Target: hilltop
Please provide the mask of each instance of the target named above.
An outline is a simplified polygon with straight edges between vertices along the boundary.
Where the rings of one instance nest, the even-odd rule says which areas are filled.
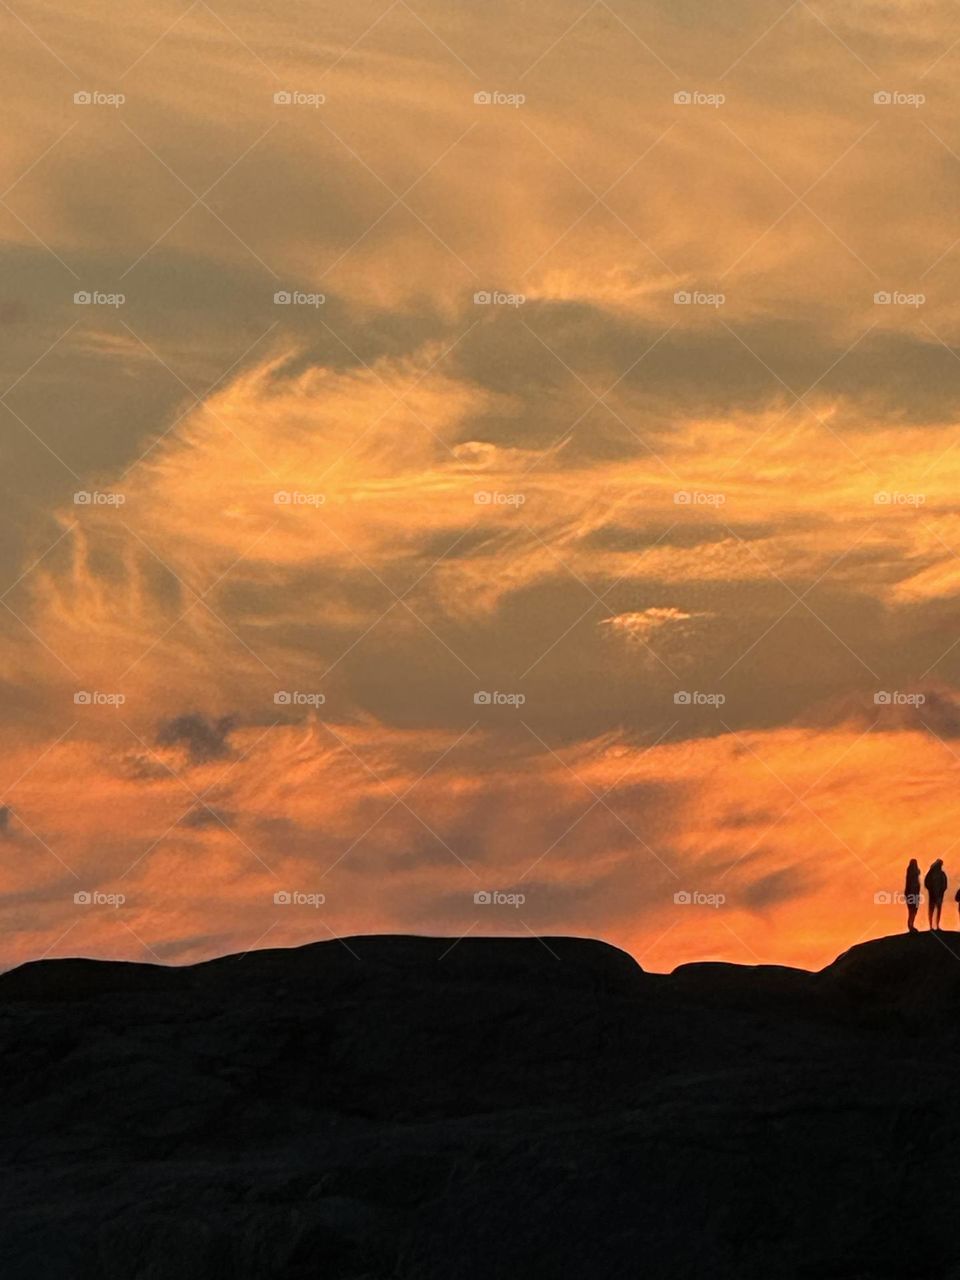
[[[952,1224],[960,1199],[953,1174],[959,1129],[960,933],[887,937],[857,946],[817,974],[774,966],[684,965],[671,975],[649,974],[618,949],[590,939],[365,937],[246,954],[181,968],[74,959],[37,961],[0,976],[0,1130],[4,1160],[0,1270],[10,1280],[212,1280],[417,1278],[658,1277],[960,1277]]]

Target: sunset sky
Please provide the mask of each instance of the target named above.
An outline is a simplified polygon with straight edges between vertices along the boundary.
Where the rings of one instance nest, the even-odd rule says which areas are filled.
[[[181,963],[230,952],[368,932],[601,936],[658,971],[695,958],[821,966],[856,941],[903,928],[903,867],[942,856],[952,881],[944,920],[954,927],[960,856],[960,19],[948,3],[757,2],[728,7],[691,0],[477,4],[390,0],[133,4],[0,1],[5,120],[0,177],[1,614],[0,965],[71,953]]]

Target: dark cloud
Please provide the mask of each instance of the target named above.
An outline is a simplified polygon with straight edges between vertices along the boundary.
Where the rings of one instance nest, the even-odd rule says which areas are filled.
[[[957,690],[945,685],[928,683],[912,684],[906,681],[899,687],[888,680],[884,687],[856,690],[818,703],[808,708],[797,718],[796,723],[817,730],[832,729],[841,726],[863,730],[872,728],[882,733],[928,731],[941,738],[960,738],[960,695]]]
[[[564,454],[570,462],[637,453],[636,412],[643,409],[642,436],[652,447],[664,449],[676,423],[691,418],[788,410],[798,396],[816,383],[811,400],[839,401],[840,417],[830,424],[835,429],[863,429],[865,419],[877,426],[942,423],[960,412],[960,386],[953,374],[954,357],[931,331],[875,331],[850,349],[858,334],[843,326],[836,331],[814,313],[795,320],[761,321],[724,314],[697,328],[677,327],[664,339],[664,321],[628,315],[578,301],[527,304],[522,318],[499,315],[479,328],[453,355],[461,376],[537,407],[535,416],[519,414],[487,423],[487,438],[498,444],[544,445],[555,438],[557,429],[582,417]],[[593,402],[588,386],[598,395],[615,385],[606,402],[626,423]],[[650,357],[637,364],[637,353],[656,346]]]
[[[225,717],[214,720],[199,714],[194,713],[180,716],[163,724],[157,735],[157,743],[161,746],[180,746],[185,748],[191,763],[200,764],[227,756],[230,750],[228,736],[234,725],[233,717]]]
[[[815,886],[815,880],[806,868],[795,866],[788,866],[758,878],[740,887],[736,893],[737,903],[759,913],[795,898],[802,897],[810,893]]]
[[[233,818],[233,814],[227,810],[221,810],[205,803],[196,805],[181,819],[179,825],[190,828],[201,829],[208,827],[229,826]]]

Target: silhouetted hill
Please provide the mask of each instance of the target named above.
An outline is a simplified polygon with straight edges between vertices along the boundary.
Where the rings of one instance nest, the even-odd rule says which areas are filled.
[[[35,962],[0,976],[0,1134],[4,1156],[0,1274],[13,1280],[218,1280],[305,1279],[530,1280],[575,1277],[960,1277],[953,1223],[960,1199],[953,1174],[960,1128],[959,1069],[960,934],[886,937],[853,948],[817,975],[774,966],[684,965],[672,975],[649,974],[616,948],[592,940],[363,937],[230,957],[182,969],[77,959]]]
[[[960,1000],[960,933],[949,931],[934,933],[924,931],[911,935],[896,935],[856,946],[840,956],[822,972],[821,980],[837,989],[844,989],[876,1004],[901,1004],[905,1011],[937,1006],[956,1009]]]

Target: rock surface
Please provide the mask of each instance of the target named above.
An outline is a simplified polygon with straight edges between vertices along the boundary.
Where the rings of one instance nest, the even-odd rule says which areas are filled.
[[[888,937],[853,948],[818,975],[771,966],[685,965],[671,975],[645,974],[625,953],[591,940],[371,937],[252,953],[182,969],[84,960],[40,961],[0,976],[0,1136],[4,1155],[0,1271],[5,1280],[389,1280],[518,1280],[647,1277],[960,1278],[958,1155],[960,1134],[960,934]]]

